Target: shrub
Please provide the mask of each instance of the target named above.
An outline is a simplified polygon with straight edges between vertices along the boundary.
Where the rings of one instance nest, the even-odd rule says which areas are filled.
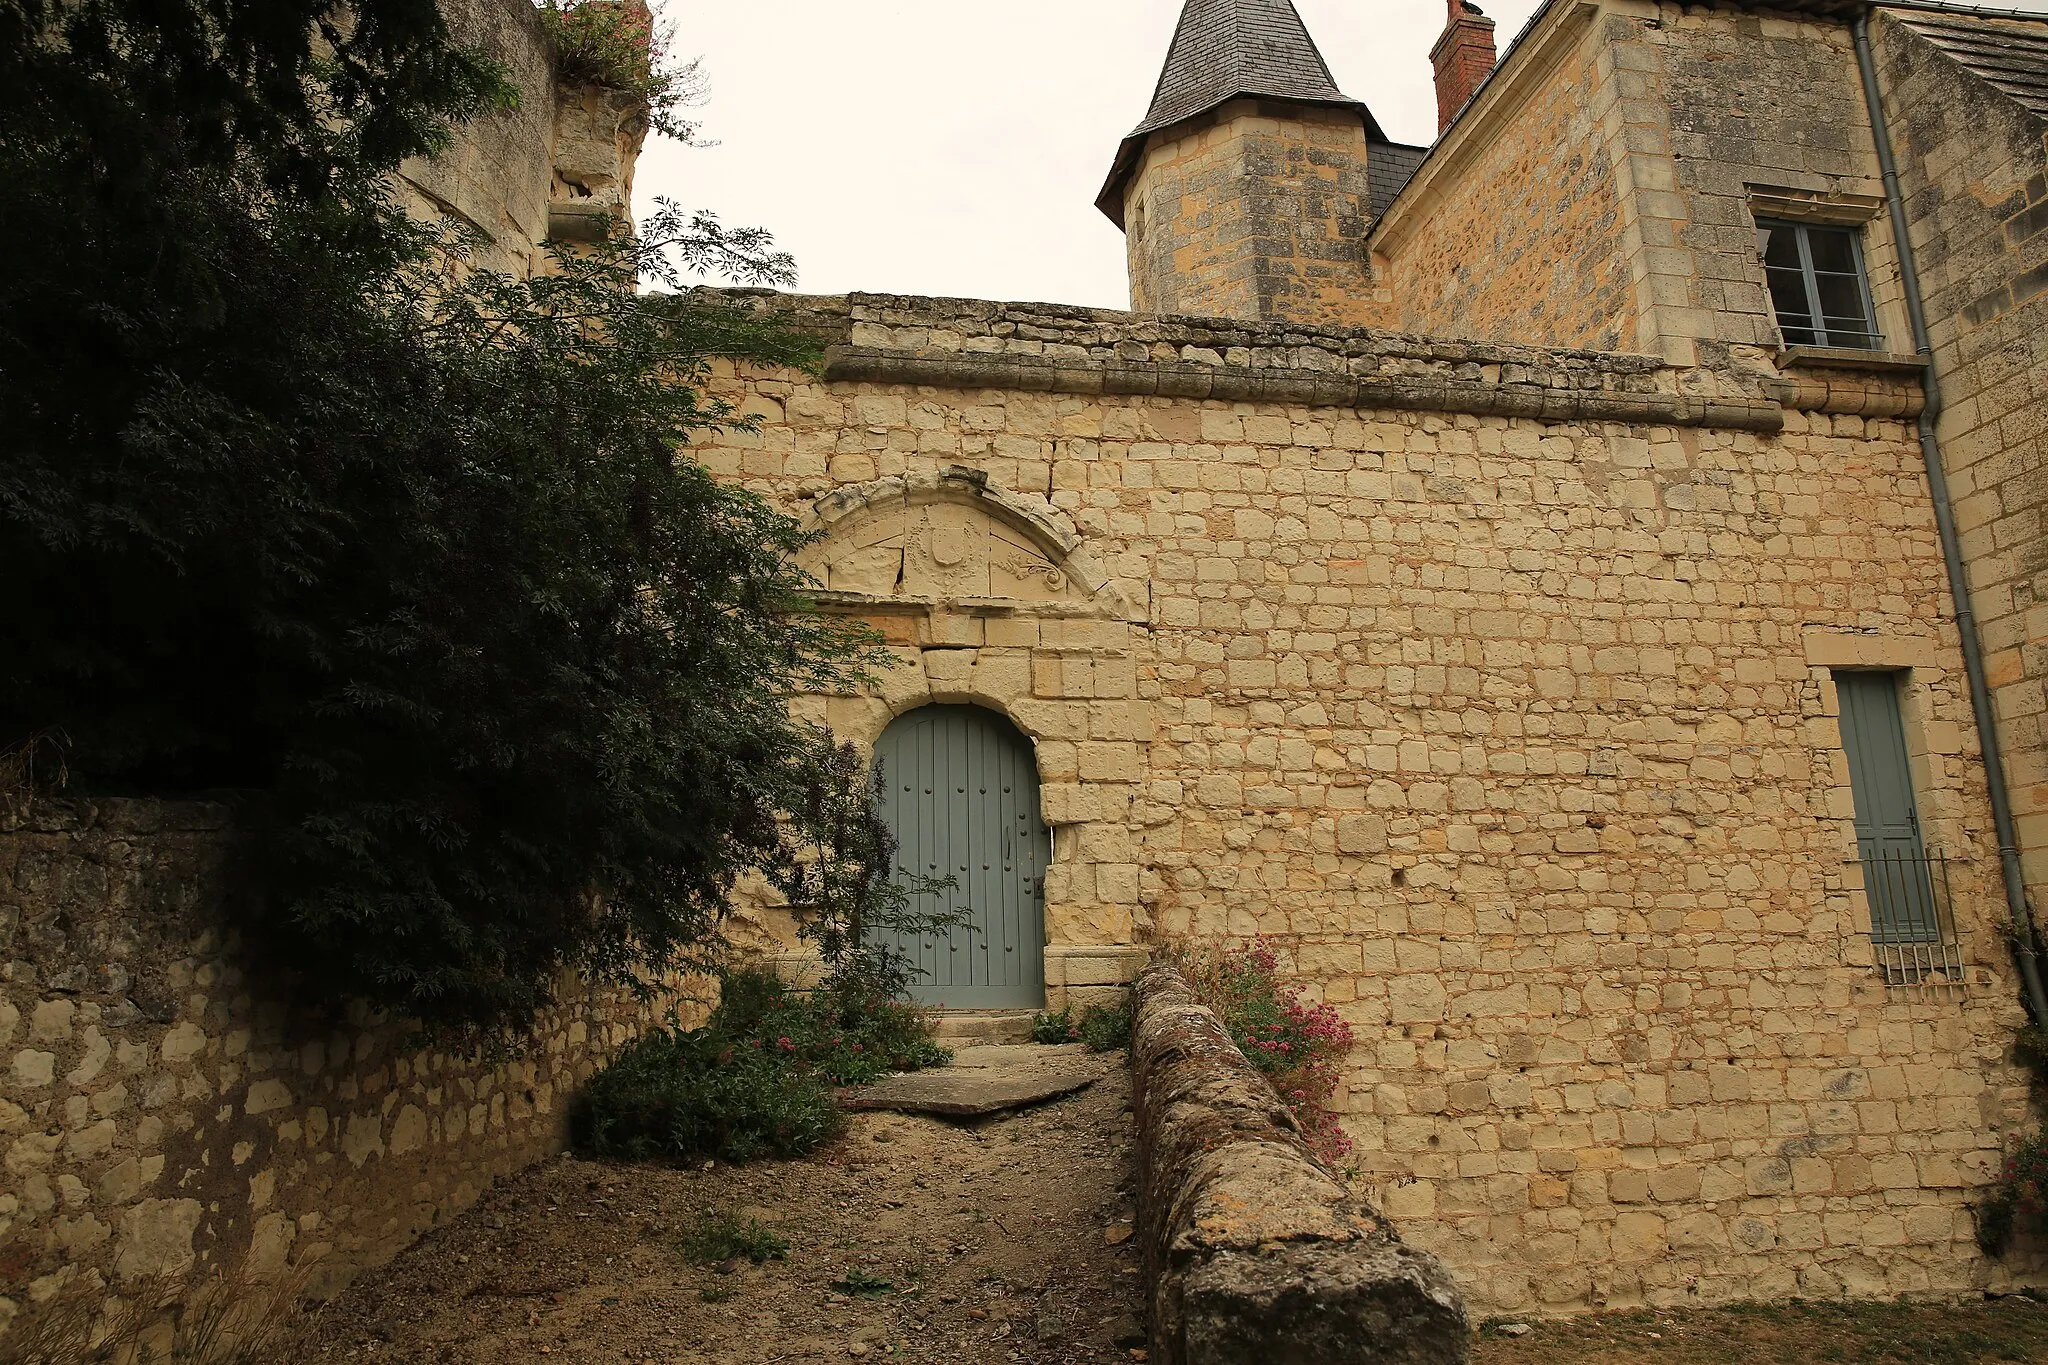
[[[723,978],[728,995],[715,1019],[715,1026],[745,1041],[751,1048],[782,1057],[839,1085],[869,1084],[892,1071],[916,1070],[949,1063],[952,1054],[932,1040],[928,1017],[914,1005],[876,992],[829,981],[811,992],[793,991],[771,972],[736,971]]]
[[[737,969],[724,975],[721,1005],[700,1031],[658,1030],[632,1043],[591,1081],[577,1107],[575,1136],[580,1150],[597,1157],[673,1161],[712,1157],[735,1162],[804,1155],[838,1132],[843,1123],[831,1087],[871,1083],[887,1073],[946,1064],[952,1054],[932,1041],[924,1012],[901,1000],[826,985],[808,993],[792,990],[771,972]]]
[[[686,1258],[700,1265],[718,1264],[743,1258],[757,1265],[786,1258],[791,1245],[788,1239],[754,1219],[742,1219],[732,1212],[706,1211],[682,1237],[680,1247]]]
[[[2006,1155],[1999,1180],[1975,1207],[1977,1241],[1982,1249],[1993,1257],[2004,1254],[2016,1233],[2048,1230],[2048,1134],[2037,1134],[2019,1140]]]
[[[710,1157],[739,1163],[764,1157],[793,1157],[806,1154],[838,1132],[843,1121],[827,1082],[814,1072],[711,1028],[691,1032],[658,1029],[632,1042],[591,1080],[575,1112],[575,1135],[578,1147],[591,1156],[635,1160],[686,1160]]]
[[[1339,1081],[1338,1064],[1353,1042],[1350,1029],[1329,1005],[1304,1003],[1298,990],[1278,979],[1278,953],[1268,941],[1261,939],[1241,948],[1184,948],[1174,956],[1199,999],[1215,1010],[1247,1059],[1268,1078],[1296,1118],[1310,1147],[1323,1160],[1333,1164],[1351,1151],[1351,1143],[1328,1105]]]

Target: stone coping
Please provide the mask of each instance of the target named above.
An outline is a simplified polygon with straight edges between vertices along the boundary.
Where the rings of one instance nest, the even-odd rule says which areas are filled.
[[[1404,1362],[1408,1365],[1460,1365],[1469,1359],[1471,1331],[1462,1298],[1441,1263],[1404,1245],[1385,1218],[1356,1197],[1308,1151],[1291,1114],[1265,1078],[1245,1059],[1214,1012],[1198,1002],[1179,970],[1159,961],[1137,977],[1131,1050],[1138,1157],[1139,1216],[1155,1365],[1267,1365],[1275,1361]]]
[[[823,375],[829,381],[1096,395],[1120,394],[1339,408],[1467,413],[1553,422],[1611,422],[1775,432],[1784,429],[1787,388],[1777,376],[1727,360],[1688,368],[1671,367],[1654,356],[1512,345],[1379,330],[1262,325],[1223,319],[1151,315],[1060,305],[868,294],[804,296],[745,290],[698,290],[696,296],[744,302],[786,315],[827,342]]]

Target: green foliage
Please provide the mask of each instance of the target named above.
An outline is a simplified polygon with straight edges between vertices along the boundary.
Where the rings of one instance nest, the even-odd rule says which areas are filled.
[[[592,1156],[638,1160],[686,1160],[712,1157],[735,1162],[804,1155],[842,1128],[831,1087],[870,1083],[886,1073],[946,1064],[952,1054],[932,1041],[925,1015],[903,1001],[826,987],[806,993],[791,990],[770,972],[743,970],[725,974],[720,1007],[700,1031],[658,1030],[632,1043],[591,1081],[574,1112],[577,1146]]]
[[[1989,1255],[2002,1256],[2018,1234],[2048,1231],[2048,1134],[2037,1134],[2020,1139],[2008,1150],[1999,1179],[1975,1206],[1976,1238],[1981,1248]]]
[[[703,85],[697,63],[675,63],[670,54],[672,32],[656,21],[644,0],[536,0],[540,22],[556,48],[558,79],[568,83],[597,85],[630,93],[646,101],[652,125],[686,142],[694,140],[697,126],[680,118],[680,110],[697,101]]]
[[[741,873],[788,856],[782,814],[800,805],[820,749],[785,708],[789,692],[846,686],[858,650],[846,628],[806,611],[796,524],[677,453],[694,431],[743,423],[699,385],[713,362],[805,363],[814,351],[747,307],[636,293],[643,278],[672,290],[692,271],[783,282],[790,266],[765,236],[663,206],[637,238],[605,241],[532,281],[456,271],[386,198],[384,172],[441,142],[445,125],[509,97],[491,64],[451,45],[433,0],[0,0],[0,172],[17,193],[0,256],[0,573],[14,604],[0,639],[0,751],[59,734],[75,791],[245,794],[249,857],[263,884],[247,934],[299,999],[365,999],[456,1035],[526,1028],[567,965],[626,982],[694,965]]]
[[[1090,1006],[1083,1014],[1078,1026],[1080,1039],[1090,1051],[1100,1053],[1129,1048],[1133,1017],[1131,999],[1127,991],[1121,1001],[1114,1005],[1099,1004]]]
[[[881,1297],[896,1293],[896,1288],[892,1282],[875,1276],[861,1269],[855,1268],[846,1270],[839,1279],[831,1282],[830,1287],[844,1294],[855,1297]]]
[[[706,1211],[682,1237],[680,1248],[687,1259],[699,1265],[719,1264],[743,1258],[757,1265],[786,1258],[791,1246],[789,1240],[755,1219],[743,1219],[730,1211]]]
[[[1090,1005],[1077,1019],[1070,1008],[1057,1011],[1041,1011],[1034,1015],[1032,1030],[1033,1042],[1044,1045],[1057,1045],[1076,1042],[1084,1043],[1094,1053],[1128,1048],[1132,1023],[1131,1004],[1127,993],[1117,1005]]]
[[[1069,1008],[1056,1011],[1040,1011],[1034,1015],[1032,1029],[1033,1042],[1042,1045],[1060,1045],[1080,1040],[1080,1031]]]
[[[787,1059],[838,1085],[870,1084],[888,1073],[946,1065],[953,1055],[932,1040],[929,1020],[915,1006],[859,986],[829,982],[810,992],[793,991],[771,972],[737,971],[724,976],[724,995],[714,1026],[756,1048]]]
[[[2028,1071],[2037,1085],[2048,1086],[2048,1030],[2044,1030],[2040,1024],[2031,1022],[2020,1027],[2017,1032],[2014,1048],[2015,1060]]]
[[[806,1154],[839,1131],[842,1121],[827,1083],[814,1073],[710,1028],[691,1032],[661,1028],[634,1041],[591,1080],[575,1111],[575,1135],[579,1148],[592,1156],[633,1160],[687,1160],[708,1157],[739,1163],[766,1157],[794,1157]]]

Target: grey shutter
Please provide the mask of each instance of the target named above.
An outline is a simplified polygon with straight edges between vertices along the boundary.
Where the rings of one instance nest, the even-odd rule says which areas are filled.
[[[883,814],[899,842],[898,867],[935,878],[954,877],[956,886],[936,894],[947,909],[966,909],[970,926],[947,934],[896,940],[921,972],[915,991],[922,1003],[947,1008],[1039,1008],[1044,1004],[1042,898],[1048,839],[1041,816],[1035,758],[1028,741],[1003,716],[972,706],[929,706],[903,715],[884,733],[875,750],[884,785]]]
[[[1871,914],[1873,941],[1883,944],[1936,942],[1941,936],[1929,861],[1922,840],[1899,699],[1901,673],[1842,671],[1834,675],[1840,707],[1840,726],[1849,764],[1855,811],[1855,828]]]

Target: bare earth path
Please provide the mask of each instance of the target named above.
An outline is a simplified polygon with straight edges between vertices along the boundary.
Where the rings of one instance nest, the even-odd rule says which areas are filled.
[[[906,1114],[855,1113],[845,1137],[804,1161],[686,1171],[559,1159],[494,1188],[477,1207],[382,1270],[365,1276],[319,1316],[316,1359],[497,1365],[533,1359],[743,1365],[858,1358],[981,1365],[1065,1365],[1138,1359],[1138,1256],[1130,1240],[1128,1076],[1115,1058],[1100,1058],[1104,1078],[1081,1094],[970,1126]],[[787,1260],[709,1268],[690,1264],[678,1242],[707,1208],[761,1220],[792,1243]],[[890,1287],[849,1294],[848,1272]]]

